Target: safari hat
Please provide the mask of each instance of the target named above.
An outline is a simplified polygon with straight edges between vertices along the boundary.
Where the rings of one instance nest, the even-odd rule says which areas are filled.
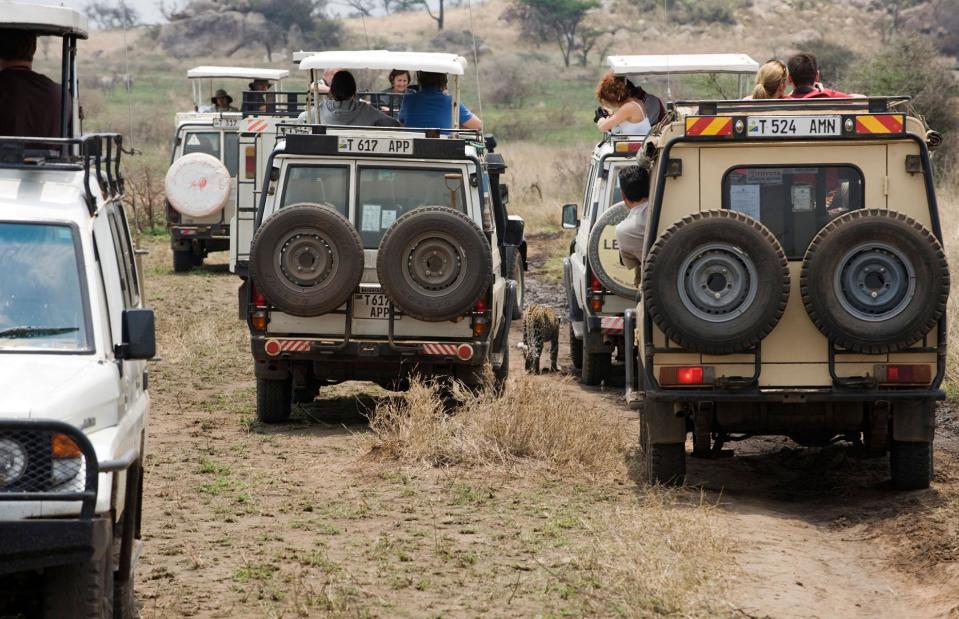
[[[222,89],[218,89],[211,98],[211,103],[216,104],[216,100],[221,97],[225,97],[228,101],[228,105],[233,103],[233,97],[228,94],[226,90]]]

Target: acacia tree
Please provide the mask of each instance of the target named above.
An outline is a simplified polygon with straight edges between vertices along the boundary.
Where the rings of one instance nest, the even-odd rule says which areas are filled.
[[[566,67],[570,66],[573,53],[582,44],[579,37],[579,30],[582,22],[590,10],[599,6],[598,0],[516,0],[504,16],[508,19],[518,19],[522,25],[523,34],[543,41],[552,40],[558,44]],[[595,37],[590,33],[592,39],[590,47],[595,43]]]
[[[84,12],[89,20],[103,29],[112,29],[129,28],[140,24],[140,17],[138,11],[123,0],[111,1],[89,1],[84,8]]]

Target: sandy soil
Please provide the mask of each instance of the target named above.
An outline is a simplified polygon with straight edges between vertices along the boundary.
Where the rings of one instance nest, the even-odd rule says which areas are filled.
[[[149,436],[144,518],[145,548],[136,583],[144,617],[189,616],[638,616],[650,611],[604,603],[604,581],[614,570],[598,567],[594,550],[610,542],[604,531],[611,514],[645,505],[649,490],[627,474],[609,481],[565,480],[545,472],[475,471],[386,464],[369,459],[365,413],[383,393],[358,383],[335,388],[296,412],[292,423],[268,428],[254,422],[254,388],[244,325],[235,319],[237,279],[226,271],[221,253],[208,268],[181,277],[171,274],[169,248],[160,241],[147,241],[147,293],[158,314],[161,358],[151,366],[153,409]],[[689,487],[674,494],[666,516],[698,518],[723,538],[723,556],[696,568],[721,585],[708,589],[709,599],[690,608],[665,607],[665,614],[791,617],[942,617],[959,615],[959,544],[955,524],[959,509],[959,447],[952,410],[943,409],[944,428],[938,443],[936,482],[930,491],[896,494],[886,485],[884,461],[862,459],[851,446],[807,451],[781,439],[752,440],[736,445],[737,458],[711,461],[690,460]],[[513,379],[550,381],[585,407],[605,409],[629,419],[635,431],[635,416],[622,405],[619,388],[591,389],[557,375],[523,376],[520,355],[513,354]],[[540,282],[530,273],[530,301],[563,304],[557,285]],[[560,364],[570,367],[564,341]]]

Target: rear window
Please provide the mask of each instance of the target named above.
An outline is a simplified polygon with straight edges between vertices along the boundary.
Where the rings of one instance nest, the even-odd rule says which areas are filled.
[[[223,161],[225,166],[228,170],[231,178],[235,178],[238,173],[238,162],[239,152],[238,139],[239,137],[237,133],[224,133],[224,156]]]
[[[315,166],[297,165],[288,167],[280,206],[283,207],[305,202],[323,204],[333,208],[343,215],[348,217],[349,186],[349,166]]]
[[[738,167],[726,172],[723,183],[723,207],[746,214],[761,221],[780,241],[789,259],[801,259],[815,234],[832,219],[850,211],[864,207],[863,180],[861,172],[853,166],[826,166],[777,167],[771,166]]]
[[[458,169],[426,169],[365,167],[360,169],[356,213],[356,225],[366,249],[374,249],[378,247],[384,233],[397,218],[414,209],[426,206],[446,206],[466,213],[466,197],[463,173]]]
[[[183,155],[195,153],[202,153],[211,155],[218,159],[221,159],[220,138],[220,132],[188,132],[184,135],[183,150]]]

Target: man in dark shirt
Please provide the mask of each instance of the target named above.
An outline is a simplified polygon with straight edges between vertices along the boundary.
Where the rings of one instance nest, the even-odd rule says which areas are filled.
[[[32,70],[38,35],[30,31],[15,29],[0,29],[0,136],[39,137],[61,137],[61,87],[50,79]]]
[[[788,77],[794,88],[786,98],[795,99],[820,98],[848,98],[852,95],[826,88],[821,85],[817,59],[813,53],[800,53],[793,56],[788,62]]]

